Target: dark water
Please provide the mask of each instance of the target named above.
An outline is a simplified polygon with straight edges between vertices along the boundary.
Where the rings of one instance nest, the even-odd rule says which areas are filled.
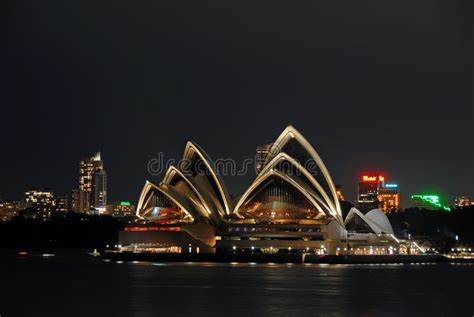
[[[19,316],[258,316],[276,315],[285,316],[474,316],[474,265],[433,264],[429,265],[322,265],[175,263],[107,263],[100,259],[76,254],[63,255],[57,254],[54,258],[30,257],[21,260],[18,256],[1,256],[0,317]]]

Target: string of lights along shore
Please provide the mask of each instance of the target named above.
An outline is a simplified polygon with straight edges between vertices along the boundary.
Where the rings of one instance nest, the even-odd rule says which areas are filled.
[[[69,212],[80,213],[91,215],[108,215],[119,218],[136,216],[135,203],[127,201],[108,202],[107,175],[101,153],[97,152],[93,156],[81,159],[79,163],[78,188],[70,191],[56,191],[52,189],[43,187],[32,188],[25,191],[23,199],[15,200],[0,196],[0,220],[7,221],[18,215],[29,218],[42,218],[47,221],[54,214],[65,214]],[[451,203],[442,200],[442,195],[438,193],[404,193],[400,185],[396,182],[390,181],[386,176],[379,173],[364,173],[357,182],[357,196],[351,203],[358,207],[360,211],[365,212],[377,208],[382,210],[386,213],[402,212],[407,208],[415,208],[435,211],[448,212],[474,205],[474,201],[466,194],[459,195]],[[256,172],[259,173],[263,167],[272,145],[272,143],[256,147]],[[410,206],[401,206],[401,195],[410,195]],[[340,201],[345,201],[342,186],[336,185],[337,194]]]

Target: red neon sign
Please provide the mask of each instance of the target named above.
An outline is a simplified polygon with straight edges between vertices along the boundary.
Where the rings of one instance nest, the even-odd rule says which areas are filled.
[[[363,181],[368,182],[374,182],[378,179],[377,178],[376,176],[370,176],[364,175],[363,177]]]
[[[380,175],[376,176],[372,176],[364,175],[362,178],[363,181],[366,182],[377,182],[375,181],[383,182],[385,181],[385,177]]]

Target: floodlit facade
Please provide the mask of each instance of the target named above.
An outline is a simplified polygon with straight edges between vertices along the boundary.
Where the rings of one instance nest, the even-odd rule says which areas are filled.
[[[370,254],[376,249],[381,254],[388,254],[398,248],[399,242],[394,236],[391,225],[383,211],[373,210],[365,215],[353,207],[344,218],[339,199],[340,195],[329,172],[318,153],[294,127],[288,126],[266,150],[260,161],[257,175],[245,192],[235,199],[231,200],[225,185],[216,171],[212,162],[202,148],[192,142],[187,142],[183,156],[185,164],[170,167],[160,184],[145,183],[137,203],[137,215],[142,221],[126,228],[120,235],[120,244],[124,246],[124,250],[162,252],[219,252],[286,253],[347,254],[351,253]]]

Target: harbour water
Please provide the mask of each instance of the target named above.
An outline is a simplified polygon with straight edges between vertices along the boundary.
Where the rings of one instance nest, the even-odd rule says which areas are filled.
[[[321,264],[185,263],[108,262],[84,253],[68,253],[51,256],[36,255],[20,256],[16,254],[0,255],[1,286],[0,291],[0,313],[1,317],[16,316],[265,316],[271,315],[286,316],[474,316],[474,306],[472,298],[474,282],[474,264],[391,264],[335,265]]]

